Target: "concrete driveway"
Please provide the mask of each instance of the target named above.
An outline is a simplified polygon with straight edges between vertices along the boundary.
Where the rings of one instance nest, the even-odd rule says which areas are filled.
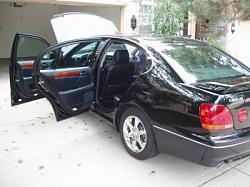
[[[56,122],[51,105],[44,99],[42,99],[14,107],[10,107],[10,94],[9,89],[8,66],[4,63],[0,63],[0,187],[72,187],[95,186],[120,186],[118,187],[139,186],[148,187],[165,186],[250,186],[250,158],[246,158],[229,164],[224,164],[216,168],[209,168],[166,154],[161,154],[155,158],[144,161],[138,161],[127,154],[120,141],[119,135],[113,128],[109,122],[92,112],[86,113],[61,122]]]

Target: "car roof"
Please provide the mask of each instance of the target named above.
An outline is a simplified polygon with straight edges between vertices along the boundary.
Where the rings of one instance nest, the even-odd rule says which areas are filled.
[[[163,43],[167,45],[175,45],[173,44],[180,45],[208,45],[208,44],[202,41],[197,40],[188,38],[186,37],[170,37],[158,36],[160,37],[155,36],[151,36],[133,35],[120,35],[116,34],[118,35],[104,35],[96,36],[102,38],[116,39],[120,39],[132,41],[141,44],[143,44],[151,46],[150,42],[151,43]]]
[[[85,38],[76,39],[62,42],[56,45],[68,44],[66,43],[71,42],[77,42],[82,40],[95,39],[114,39],[130,41],[130,42],[135,43],[139,45],[145,49],[146,45],[148,47],[158,48],[157,47],[162,45],[166,46],[177,45],[193,45],[198,46],[196,45],[203,46],[207,46],[208,44],[202,41],[192,39],[184,37],[163,37],[149,36],[133,35],[116,34],[112,35],[99,35],[91,37]]]

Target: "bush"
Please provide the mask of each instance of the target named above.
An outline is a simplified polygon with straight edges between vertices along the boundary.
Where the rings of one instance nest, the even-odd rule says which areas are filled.
[[[183,27],[183,23],[185,22],[186,13],[184,13],[180,6],[179,6],[171,0],[157,0],[154,12],[154,33],[158,35],[165,35],[169,36],[178,35],[180,31]]]

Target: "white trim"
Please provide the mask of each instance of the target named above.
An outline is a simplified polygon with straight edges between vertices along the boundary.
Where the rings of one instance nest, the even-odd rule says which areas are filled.
[[[119,0],[23,0],[20,2],[25,3],[37,3],[52,4],[63,5],[80,6],[103,7],[123,7],[127,6],[127,3],[124,2]],[[9,2],[16,2],[16,0],[9,0]]]
[[[221,146],[214,146],[208,145],[204,143],[202,143],[198,141],[192,139],[181,135],[171,131],[165,129],[154,125],[153,127],[166,132],[170,133],[174,135],[185,139],[201,145],[215,149],[220,149],[227,148],[243,144],[249,142],[250,142],[250,140],[245,141],[238,143],[229,145]]]

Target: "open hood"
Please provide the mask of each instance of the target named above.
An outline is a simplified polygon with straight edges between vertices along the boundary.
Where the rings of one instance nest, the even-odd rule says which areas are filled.
[[[74,12],[70,13],[65,13],[57,15],[56,15],[51,19],[51,23],[58,43],[75,39],[85,38],[94,36],[99,35],[107,35],[118,34],[118,30],[116,26],[111,21],[101,17],[94,15],[83,13],[79,13]]]

